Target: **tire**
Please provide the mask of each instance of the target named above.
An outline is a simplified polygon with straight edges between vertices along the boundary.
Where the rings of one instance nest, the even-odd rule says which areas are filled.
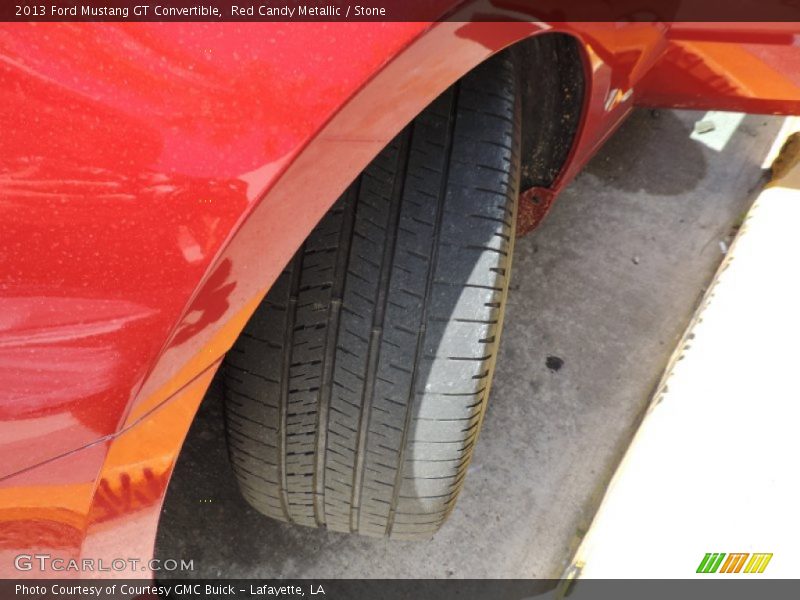
[[[258,512],[283,521],[372,536],[405,539],[429,539],[448,517],[462,486],[486,408],[503,319],[513,249],[519,174],[520,103],[514,68],[508,59],[497,58],[479,67],[436,100],[381,152],[322,219],[267,295],[227,357],[225,372],[226,427],[231,460],[243,495]]]

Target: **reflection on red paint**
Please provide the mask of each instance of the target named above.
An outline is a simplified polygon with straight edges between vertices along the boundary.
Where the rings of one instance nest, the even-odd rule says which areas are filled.
[[[114,482],[105,477],[100,480],[95,496],[95,506],[91,516],[91,522],[100,522],[119,517],[139,509],[148,507],[160,500],[166,486],[170,473],[166,471],[155,473],[149,466],[138,471],[134,471],[133,476],[128,472],[121,472]]]
[[[64,577],[89,576],[85,573],[63,572],[15,571],[12,558],[20,553],[49,552],[55,557],[103,559],[107,563],[121,556],[148,559],[152,554],[160,507],[185,434],[217,366],[213,366],[180,391],[166,404],[156,409],[111,441],[94,445],[11,478],[0,480],[0,578],[53,576]],[[138,573],[132,576],[141,577],[149,573]]]
[[[689,29],[689,33],[683,35],[693,39],[671,41],[666,51],[644,80],[638,93],[640,105],[785,114],[800,114],[800,52],[791,44],[780,43],[789,39],[783,33],[786,24],[779,24],[778,37],[769,37],[768,31],[750,30],[743,33],[743,37],[770,43],[750,43],[732,44],[721,40],[720,31],[713,27],[706,35],[713,41],[702,41],[703,30]]]
[[[55,520],[49,520],[44,516],[40,518],[36,518],[13,520],[0,520],[0,549],[13,550],[27,549],[31,547],[31,543],[35,540],[36,547],[57,550],[67,550],[79,547],[82,537],[81,529],[63,521]]]
[[[230,260],[224,260],[214,271],[204,285],[201,292],[202,302],[194,302],[189,308],[187,317],[194,320],[182,325],[173,337],[172,345],[179,345],[188,340],[204,328],[220,319],[227,311],[230,305],[228,300],[231,293],[236,286],[235,282],[226,283],[231,271],[231,264]]]

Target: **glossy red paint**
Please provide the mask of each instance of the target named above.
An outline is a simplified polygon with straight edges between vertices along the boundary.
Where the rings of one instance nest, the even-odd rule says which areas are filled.
[[[445,88],[490,55],[527,37],[560,30],[581,41],[587,84],[581,127],[569,158],[551,192],[562,189],[638,101],[657,104],[675,45],[668,26],[636,23],[340,23],[5,24],[0,29],[0,457],[0,575],[19,576],[8,561],[14,553],[47,549],[65,556],[88,557],[151,553],[163,493],[191,418],[218,363],[290,256],[343,189],[398,131]],[[782,72],[795,85],[766,100],[772,112],[800,112],[798,82]],[[735,89],[713,97],[720,103],[759,100]],[[702,106],[689,82],[673,105]],[[723,73],[707,59],[715,77],[741,78],[733,71]],[[788,65],[783,57],[769,63],[777,74]]]
[[[797,44],[800,39],[800,23],[678,23],[669,30],[667,48],[655,66],[645,77],[637,89],[637,104],[644,106],[726,110],[757,113],[797,114],[800,110],[800,51]]]

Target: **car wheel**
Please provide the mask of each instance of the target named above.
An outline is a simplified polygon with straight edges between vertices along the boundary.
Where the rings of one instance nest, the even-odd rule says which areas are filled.
[[[464,480],[486,409],[501,331],[513,250],[519,174],[520,102],[515,70],[509,59],[500,57],[483,64],[441,95],[377,156],[324,217],[273,286],[225,360],[226,425],[230,455],[242,493],[251,505],[269,517],[304,525],[380,537],[423,540],[433,535],[451,512]]]

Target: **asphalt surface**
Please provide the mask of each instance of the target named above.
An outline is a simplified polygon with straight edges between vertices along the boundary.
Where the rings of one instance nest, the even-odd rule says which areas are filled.
[[[177,466],[164,507],[156,551],[157,557],[193,559],[195,570],[182,577],[383,578],[469,577],[474,578],[559,577],[591,521],[605,488],[632,435],[672,351],[720,261],[731,234],[763,182],[762,162],[783,120],[774,117],[748,116],[725,127],[691,138],[694,123],[707,117],[696,112],[640,111],[634,114],[563,194],[542,226],[516,244],[512,287],[494,387],[482,433],[464,489],[451,519],[431,542],[419,543],[366,539],[283,524],[261,516],[240,498],[226,455],[219,386],[215,384],[200,409]]]

